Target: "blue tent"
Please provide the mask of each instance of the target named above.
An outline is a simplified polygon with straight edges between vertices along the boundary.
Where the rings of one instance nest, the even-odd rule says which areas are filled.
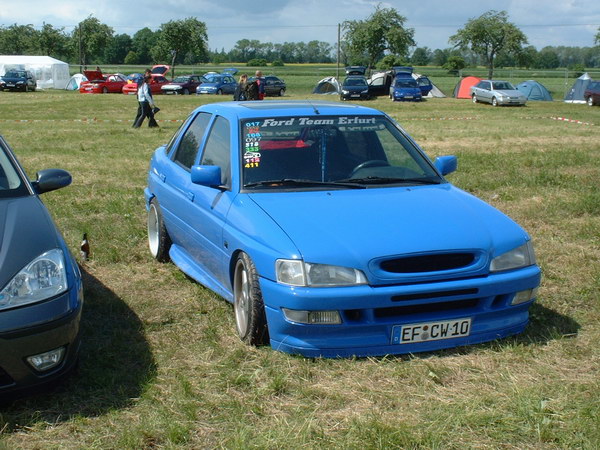
[[[517,91],[518,90],[526,96],[528,100],[552,101],[553,100],[551,95],[547,88],[538,82],[533,80],[529,80],[521,83],[516,86]]]
[[[584,96],[584,93],[591,80],[591,78],[588,73],[585,73],[577,79],[571,89],[566,95],[564,101],[568,103],[580,103],[585,104],[586,100]]]

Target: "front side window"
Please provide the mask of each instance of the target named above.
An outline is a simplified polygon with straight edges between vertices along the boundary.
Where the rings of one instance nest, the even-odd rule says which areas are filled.
[[[200,163],[202,165],[208,165],[219,166],[221,169],[221,184],[224,186],[230,186],[230,162],[231,158],[230,127],[228,120],[222,117],[217,117],[210,131]]]
[[[212,116],[208,113],[203,113],[201,112],[194,117],[192,122],[185,132],[180,141],[177,149],[174,154],[173,159],[176,163],[189,170],[194,163],[197,154],[206,130]]]
[[[19,174],[15,165],[8,153],[8,147],[0,137],[0,198],[8,198],[24,196],[29,194],[26,184]]]
[[[313,189],[321,183],[327,183],[326,188],[335,183],[339,183],[340,188],[395,185],[439,183],[443,182],[427,160],[412,142],[391,120],[383,116],[304,116],[250,120],[243,122],[241,158],[243,185],[246,189],[283,188],[288,187],[298,189],[301,184]]]

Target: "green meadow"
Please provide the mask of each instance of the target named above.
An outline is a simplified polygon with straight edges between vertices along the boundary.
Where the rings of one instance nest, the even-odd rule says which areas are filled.
[[[537,302],[531,309],[531,321],[524,334],[495,342],[444,351],[396,357],[345,359],[308,359],[276,352],[269,347],[249,348],[236,337],[233,309],[228,303],[181,273],[174,265],[154,262],[147,248],[144,190],[149,160],[155,148],[167,142],[186,116],[201,104],[230,98],[199,96],[156,96],[160,129],[131,129],[137,106],[134,95],[90,95],[54,90],[20,93],[0,92],[0,130],[33,180],[37,171],[55,166],[72,172],[73,185],[41,196],[77,258],[82,234],[89,233],[91,260],[80,262],[84,274],[85,300],[82,324],[83,347],[78,370],[53,390],[0,405],[0,449],[283,448],[314,448],[366,449],[409,448],[596,449],[600,443],[600,108],[562,103],[564,91],[575,79],[560,77],[535,78],[552,90],[554,102],[532,102],[521,108],[501,108],[450,98],[457,79],[431,70],[432,81],[449,96],[416,103],[394,103],[385,96],[361,104],[383,110],[400,123],[431,158],[451,154],[458,155],[459,170],[447,178],[457,186],[476,195],[513,217],[532,235],[543,277]],[[335,67],[299,66],[264,70],[281,76],[289,84],[286,99],[339,100],[310,93],[319,79],[336,73]],[[505,73],[515,83],[534,77],[529,74]],[[177,68],[177,73],[191,73],[191,68]]]

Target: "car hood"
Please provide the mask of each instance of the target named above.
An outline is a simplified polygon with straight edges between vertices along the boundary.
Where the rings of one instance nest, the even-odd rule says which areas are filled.
[[[51,249],[60,247],[56,229],[44,205],[36,195],[11,199],[0,199],[0,290],[4,287],[17,273],[36,257]]]
[[[448,183],[434,186],[378,188],[359,190],[336,190],[312,192],[272,193],[249,194],[252,199],[278,224],[294,243],[305,261],[357,267],[367,271],[369,262],[375,259],[402,255],[467,250],[479,251],[486,264],[489,257],[494,257],[523,244],[527,236],[523,229],[504,214],[482,201]]]
[[[85,71],[83,72],[86,78],[90,81],[105,81],[105,77],[102,73],[101,71]]]
[[[501,90],[495,91],[500,93],[502,93],[501,94],[513,97],[525,96],[524,95],[521,91],[514,89],[510,90]]]

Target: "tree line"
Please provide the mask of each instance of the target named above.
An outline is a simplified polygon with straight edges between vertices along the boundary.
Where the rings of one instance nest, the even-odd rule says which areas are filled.
[[[161,63],[193,65],[203,63],[251,63],[258,65],[293,63],[329,63],[338,59],[338,45],[315,40],[308,42],[263,43],[257,40],[241,39],[228,51],[209,50],[206,24],[193,17],[164,23],[155,32],[148,28],[141,29],[133,35],[115,33],[113,28],[90,15],[69,33],[62,28],[44,23],[40,30],[31,25],[0,26],[0,55],[46,55],[75,64],[83,65],[124,64],[131,65]],[[517,67],[541,69],[600,67],[600,29],[595,37],[594,46],[586,47],[547,46],[539,50],[529,44],[526,35],[515,25],[510,22],[505,11],[489,11],[476,18],[471,19],[449,39],[450,47],[443,49],[430,49],[426,47],[418,47],[414,39],[414,29],[405,27],[406,18],[392,8],[383,8],[380,4],[366,20],[346,21],[342,24],[343,37],[339,46],[339,57],[342,64],[359,65],[382,69],[403,64],[443,66],[450,71],[457,71],[463,68],[481,65],[487,66],[490,78],[495,67]]]

